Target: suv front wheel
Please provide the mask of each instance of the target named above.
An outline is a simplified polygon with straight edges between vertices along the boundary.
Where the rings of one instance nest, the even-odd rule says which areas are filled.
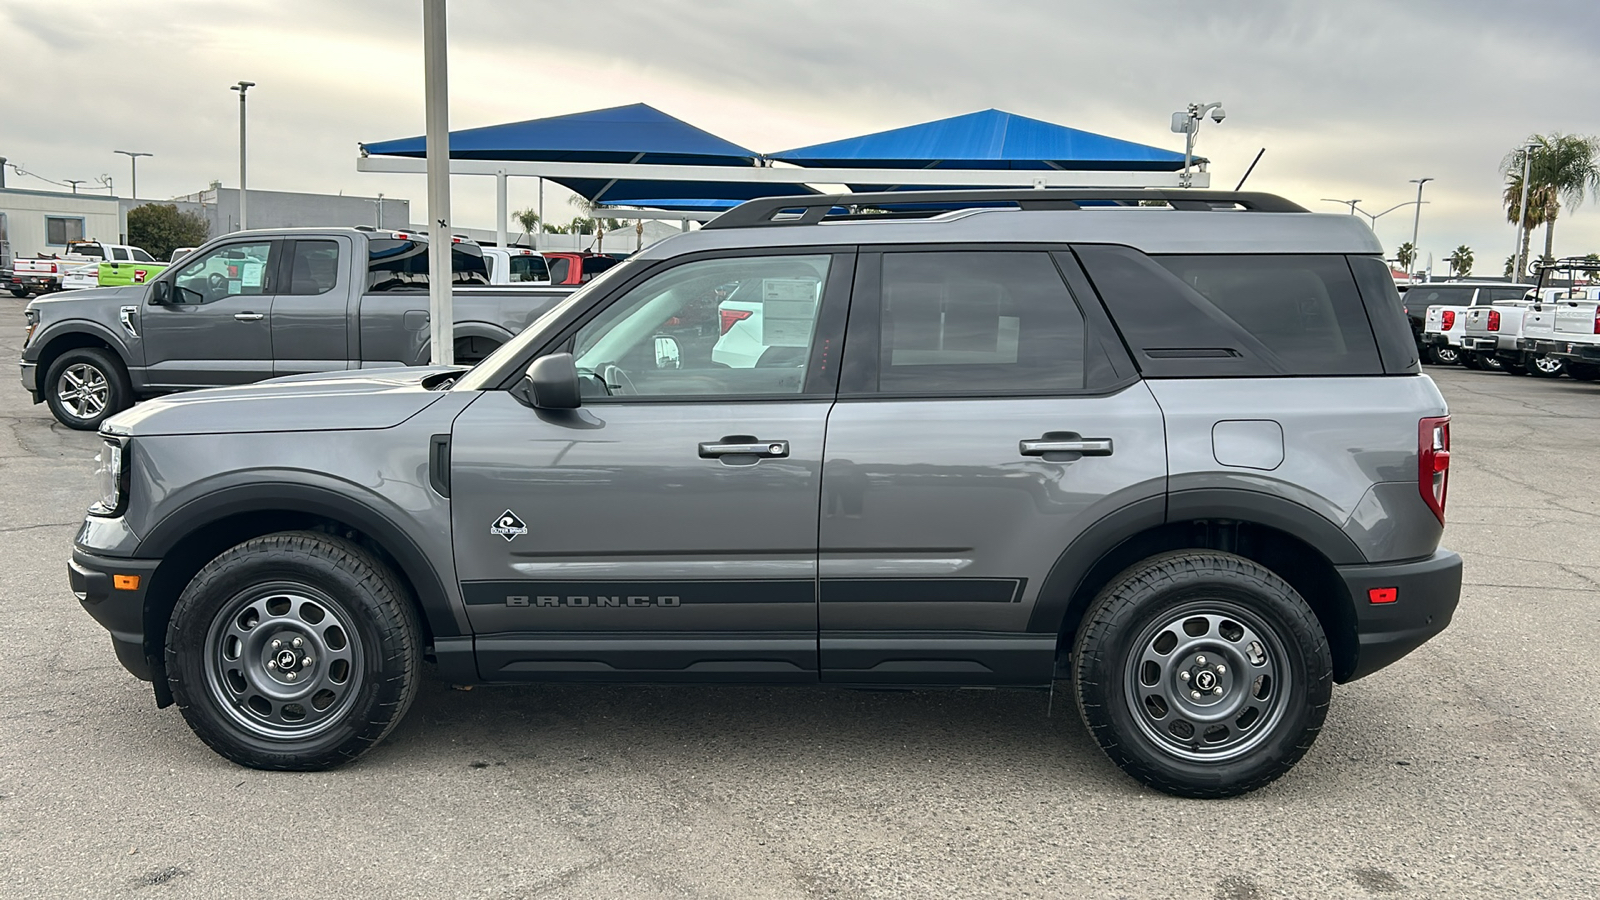
[[[382,740],[402,718],[416,694],[422,653],[416,616],[394,574],[356,543],[317,532],[286,532],[249,540],[228,550],[206,565],[182,592],[167,629],[166,661],[173,696],[194,733],[220,754],[241,765],[259,769],[319,770],[351,760]]]
[[[1156,555],[1121,572],[1100,592],[1080,628],[1073,658],[1078,711],[1105,753],[1129,775],[1148,785],[1177,796],[1208,798],[1237,795],[1262,787],[1282,775],[1311,747],[1326,715],[1332,684],[1331,653],[1315,615],[1292,587],[1256,562],[1231,554],[1201,549]]]

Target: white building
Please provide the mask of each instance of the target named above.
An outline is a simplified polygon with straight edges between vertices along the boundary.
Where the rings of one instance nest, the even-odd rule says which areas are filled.
[[[64,253],[68,241],[88,239],[118,244],[123,230],[119,200],[114,197],[9,188],[0,188],[0,238],[9,242],[12,257],[21,258]]]

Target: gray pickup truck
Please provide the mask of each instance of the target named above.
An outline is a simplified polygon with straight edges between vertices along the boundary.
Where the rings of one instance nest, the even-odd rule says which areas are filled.
[[[47,402],[57,419],[73,429],[94,430],[106,418],[146,397],[192,389],[243,384],[285,375],[429,363],[431,356],[426,238],[403,232],[340,228],[290,228],[234,233],[210,242],[145,285],[79,291],[33,300],[26,309],[28,332],[21,359],[21,381],[36,402]],[[472,363],[484,357],[573,290],[569,287],[491,287],[480,250],[468,242],[453,245],[455,348],[456,361]]]

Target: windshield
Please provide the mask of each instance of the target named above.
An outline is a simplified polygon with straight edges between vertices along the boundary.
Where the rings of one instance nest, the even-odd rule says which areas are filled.
[[[499,380],[496,376],[499,370],[510,361],[522,355],[531,344],[538,340],[548,324],[583,302],[592,294],[613,282],[625,279],[626,275],[637,268],[636,260],[630,260],[609,269],[586,284],[547,311],[510,340],[488,355],[457,382],[453,389],[474,390],[486,390]]]

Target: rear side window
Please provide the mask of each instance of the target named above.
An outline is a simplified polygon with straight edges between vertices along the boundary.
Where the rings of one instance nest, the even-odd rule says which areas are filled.
[[[1484,288],[1479,293],[1487,296],[1490,302],[1509,300],[1524,300],[1528,292],[1527,288]]]
[[[1019,393],[1081,390],[1085,383],[1085,327],[1083,318],[1054,265],[1046,252],[887,253],[883,258],[878,388],[885,392],[941,393],[986,392]]]
[[[336,241],[310,240],[301,240],[294,243],[286,294],[295,295],[320,295],[333,290],[337,282],[339,253]]]
[[[1195,377],[1301,375],[1371,375],[1385,372],[1362,298],[1344,255],[1249,255],[1235,254],[1148,256],[1127,247],[1078,246],[1074,248],[1146,377]],[[1392,315],[1401,317],[1397,301]]]
[[[390,239],[374,239],[368,242],[368,270],[366,291],[373,292],[427,290],[429,283],[428,243],[421,241]],[[485,285],[489,283],[488,270],[480,251],[473,245],[464,250],[462,245],[452,245],[453,284],[458,285]]]
[[[557,257],[549,261],[549,270],[551,274],[552,281],[557,284],[561,284],[567,281],[570,269],[571,261],[569,257]]]

